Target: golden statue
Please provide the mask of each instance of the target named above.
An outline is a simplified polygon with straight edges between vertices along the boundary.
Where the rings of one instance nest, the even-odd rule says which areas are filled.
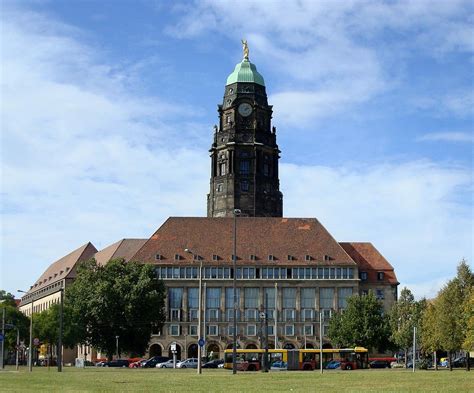
[[[243,50],[243,59],[248,61],[249,59],[249,51],[248,47],[247,40],[242,39],[241,42],[242,42]]]

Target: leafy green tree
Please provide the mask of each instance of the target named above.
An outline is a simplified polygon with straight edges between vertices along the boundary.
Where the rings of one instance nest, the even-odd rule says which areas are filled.
[[[464,310],[467,320],[467,330],[465,339],[463,344],[463,348],[468,352],[470,351],[474,351],[474,289],[472,289],[470,294],[465,302],[464,306]]]
[[[3,290],[0,290],[0,318],[2,318],[3,313],[3,309],[5,309],[5,319],[7,326],[15,325],[15,328],[9,328],[5,330],[5,357],[8,352],[14,352],[17,338],[17,327],[19,330],[20,336],[20,340],[25,340],[29,335],[29,318],[19,311],[16,305],[13,295]]]
[[[100,265],[93,259],[81,264],[78,268],[75,281],[66,291],[66,306],[71,307],[72,315],[80,330],[80,343],[90,345],[104,352],[111,358],[116,351],[116,336],[119,336],[119,346],[120,352],[128,352],[132,354],[143,354],[147,347],[153,327],[162,325],[165,319],[164,307],[165,301],[165,288],[162,281],[156,279],[153,266],[134,262],[125,262],[121,259],[109,261],[106,265]]]
[[[458,266],[457,271],[457,276],[446,285],[440,292],[437,299],[438,311],[438,317],[442,348],[448,352],[450,368],[451,370],[451,356],[453,352],[462,348],[468,334],[469,315],[465,311],[466,304],[474,287],[474,276],[465,260],[462,260]],[[469,361],[466,366],[469,370]]]
[[[441,334],[439,326],[437,303],[436,301],[432,301],[427,304],[425,312],[423,314],[421,322],[421,338],[420,342],[423,352],[434,352],[441,348]]]
[[[389,328],[388,320],[383,314],[383,306],[376,298],[371,290],[368,295],[364,296],[355,295],[350,297],[347,302],[347,307],[343,313],[336,313],[330,320],[328,332],[328,336],[333,344],[339,347],[354,346],[363,346],[380,350],[385,349],[389,344],[390,329]]]

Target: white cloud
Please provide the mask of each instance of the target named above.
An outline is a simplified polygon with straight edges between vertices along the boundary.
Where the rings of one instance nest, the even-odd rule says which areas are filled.
[[[333,168],[321,166],[301,166],[286,164],[281,165],[281,173],[284,196],[284,216],[317,217],[339,241],[370,241],[393,265],[402,284],[413,283],[423,286],[435,280],[442,280],[454,276],[458,262],[465,256],[472,264],[473,214],[472,207],[460,201],[472,191],[472,176],[469,170],[456,167],[444,167],[428,161],[418,161],[397,165],[393,164],[377,165],[359,168]]]
[[[416,139],[419,141],[432,141],[453,142],[470,142],[470,143],[474,142],[474,134],[467,132],[435,132],[431,133],[427,133]]]
[[[363,1],[247,1],[236,7],[233,2],[221,0],[200,0],[186,6],[177,7],[176,13],[181,17],[177,23],[168,27],[168,33],[180,38],[196,38],[210,32],[224,34],[236,41],[236,51],[231,58],[238,58],[238,37],[247,37],[250,45],[250,57],[260,66],[273,71],[276,92],[272,97],[280,124],[297,127],[306,125],[313,120],[335,115],[342,112],[347,116],[352,108],[375,99],[379,95],[397,87],[398,83],[406,77],[405,69],[413,58],[414,53],[427,55],[437,62],[442,61],[444,56],[451,53],[473,53],[474,42],[468,16],[473,5],[468,1],[409,1],[381,2]],[[437,98],[435,106],[430,106],[431,110],[438,111],[441,107],[452,115],[461,116],[472,113],[472,94],[454,91],[441,99]],[[416,91],[416,98],[407,102],[426,100],[426,91]],[[435,97],[439,96],[439,91],[430,91]],[[302,116],[296,116],[294,109]]]

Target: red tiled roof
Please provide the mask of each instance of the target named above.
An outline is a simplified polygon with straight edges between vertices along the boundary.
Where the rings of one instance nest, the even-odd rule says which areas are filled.
[[[355,262],[350,257],[316,218],[243,217],[238,217],[237,222],[237,251],[238,263],[267,264],[275,264],[324,265],[333,264],[354,266]],[[216,263],[230,262],[233,248],[233,218],[206,218],[184,217],[170,217],[151,237],[132,259],[143,262],[154,263],[159,262],[154,258],[159,253],[162,257],[159,264],[176,264],[175,254],[180,255],[181,262],[190,263],[193,257],[183,250],[187,248],[204,259],[208,263],[214,263],[212,255],[218,255],[220,260]],[[256,255],[257,261],[250,261],[250,255]],[[268,261],[268,255],[274,255],[275,261]],[[306,255],[310,256],[312,260],[306,261]],[[288,255],[292,256],[293,260],[288,261]],[[325,256],[329,256],[331,260],[325,260]]]
[[[110,259],[121,258],[123,259],[128,262],[145,243],[148,239],[123,239],[103,249],[95,254],[94,257],[98,264],[103,264],[107,263]]]
[[[375,281],[376,272],[384,272],[384,281],[394,284],[399,284],[395,274],[394,269],[392,266],[376,248],[370,242],[341,242],[340,244],[345,251],[349,254],[359,267],[359,271],[367,271],[369,275],[369,281]]]
[[[30,289],[28,293],[34,292],[54,282],[67,278],[75,278],[76,262],[90,259],[97,251],[95,247],[89,242],[51,264]]]

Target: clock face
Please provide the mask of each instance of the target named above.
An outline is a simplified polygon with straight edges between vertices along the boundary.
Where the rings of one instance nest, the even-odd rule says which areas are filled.
[[[249,116],[252,112],[252,107],[250,104],[246,103],[243,103],[239,105],[238,110],[239,114],[245,117]]]

